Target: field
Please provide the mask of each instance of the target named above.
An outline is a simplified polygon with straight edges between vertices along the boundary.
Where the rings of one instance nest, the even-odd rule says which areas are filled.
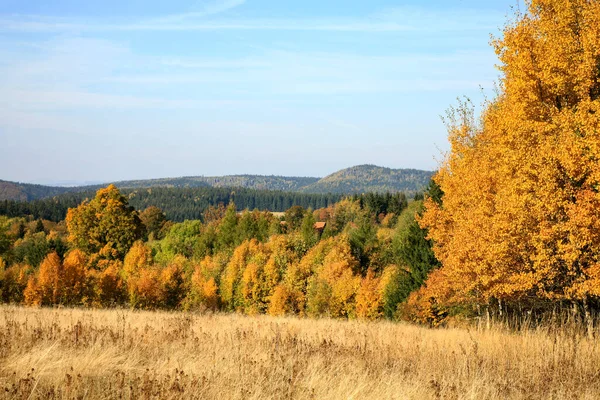
[[[565,331],[531,330],[524,333],[510,333],[502,330],[430,329],[404,324],[282,318],[149,312],[122,310],[43,309],[2,306],[0,312],[0,398],[42,399],[184,398],[221,399],[413,399],[598,398],[600,394],[600,346],[598,341]]]

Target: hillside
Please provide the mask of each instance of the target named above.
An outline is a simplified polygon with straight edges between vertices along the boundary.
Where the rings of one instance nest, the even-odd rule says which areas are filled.
[[[338,171],[321,179],[314,177],[297,177],[250,175],[234,175],[207,177],[202,176],[119,181],[114,184],[121,189],[135,189],[156,187],[175,188],[201,188],[206,187],[223,188],[238,187],[259,190],[269,190],[315,194],[347,194],[373,192],[400,192],[413,193],[425,187],[433,172],[413,169],[393,169],[369,165],[361,165]],[[0,181],[0,200],[29,201],[53,197],[61,194],[93,191],[108,184],[76,187],[61,187],[37,185],[4,181]]]
[[[371,165],[360,165],[341,170],[325,177],[310,185],[303,187],[301,191],[307,193],[343,193],[347,194],[354,193],[379,192],[402,192],[413,193],[423,189],[433,174],[433,172],[413,169],[393,169]]]
[[[54,196],[69,192],[82,191],[78,188],[57,187],[40,185],[20,183],[0,180],[0,200],[5,200],[28,201]]]
[[[160,187],[216,187],[220,188],[227,187],[238,187],[261,190],[297,191],[303,187],[318,181],[320,178],[303,177],[263,176],[259,175],[229,175],[223,176],[206,177],[202,176],[140,180],[133,180],[116,182],[115,185],[120,188],[129,188],[133,189],[137,188]]]

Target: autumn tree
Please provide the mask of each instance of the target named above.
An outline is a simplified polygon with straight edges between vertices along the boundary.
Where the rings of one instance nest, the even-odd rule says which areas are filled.
[[[285,271],[283,282],[286,288],[285,292],[281,291],[280,295],[285,293],[287,297],[286,301],[289,301],[291,310],[295,313],[303,315],[306,310],[308,287],[312,276],[322,265],[326,256],[331,250],[336,242],[334,238],[329,238],[321,241],[304,255],[300,261],[291,263]]]
[[[195,266],[193,274],[191,278],[190,288],[187,294],[184,305],[186,309],[208,309],[216,312],[219,305],[218,284],[223,267],[218,257],[211,257],[207,256]]]
[[[27,286],[30,274],[33,270],[31,266],[24,264],[14,264],[9,266],[0,258],[0,286],[1,284],[0,294],[2,302],[7,303],[22,303],[24,296],[24,292]]]
[[[89,272],[94,293],[92,305],[106,307],[113,306],[125,303],[127,299],[127,292],[125,283],[121,275],[122,267],[122,262],[119,260],[103,260],[100,262],[101,270],[90,270]]]
[[[356,314],[358,318],[373,320],[378,318],[382,315],[383,299],[383,292],[380,278],[377,278],[372,270],[369,270],[366,276],[361,281],[356,297]]]
[[[354,271],[358,263],[352,255],[351,247],[347,238],[343,237],[337,239],[322,260],[313,266],[313,273],[309,280],[307,291],[307,313],[314,316],[325,315],[333,317],[355,317],[355,298],[360,285],[360,277],[355,275]]]
[[[252,303],[255,295],[258,295],[254,291],[257,282],[259,271],[253,272],[251,271],[245,272],[250,264],[255,264],[249,268],[254,269],[261,268],[264,263],[264,245],[254,239],[244,242],[236,248],[221,277],[220,295],[226,309],[230,311],[243,311],[246,306]]]
[[[139,215],[140,219],[146,230],[146,235],[149,240],[160,239],[165,235],[163,229],[167,222],[167,218],[161,209],[155,206],[151,206],[142,211]]]
[[[153,263],[152,250],[145,244],[141,241],[136,241],[131,247],[124,259],[123,268],[123,275],[125,279],[137,277],[142,269],[150,267]]]
[[[64,286],[64,279],[63,266],[59,256],[55,253],[50,253],[42,262],[36,276],[31,276],[25,291],[25,303],[31,305],[52,305],[60,303]]]
[[[86,256],[80,249],[74,249],[66,255],[63,264],[61,282],[62,280],[61,294],[62,304],[71,305],[81,304],[88,295],[89,289],[87,279],[87,263],[88,261]]]
[[[581,301],[585,308],[589,299],[600,296],[597,275],[600,258],[600,113],[600,2],[595,0],[529,0],[526,11],[505,27],[502,37],[493,42],[502,72],[497,98],[487,103],[480,118],[476,118],[472,107],[467,102],[450,111],[447,121],[451,150],[434,178],[444,193],[443,205],[428,198],[421,226],[428,229],[436,257],[444,265],[435,278],[443,277],[433,291],[422,298],[435,298],[440,293],[452,294],[445,302],[464,301],[493,306],[500,312],[507,303],[533,308],[536,302],[562,300]]]
[[[219,203],[217,206],[209,205],[202,215],[203,222],[207,224],[220,221],[225,215],[226,209],[223,203]]]
[[[105,188],[98,190],[94,199],[84,202],[76,208],[69,209],[66,221],[69,234],[69,240],[77,247],[89,254],[99,253],[102,258],[113,259],[122,259],[128,251],[132,244],[143,236],[144,228],[135,210],[129,206],[127,200],[113,184]]]

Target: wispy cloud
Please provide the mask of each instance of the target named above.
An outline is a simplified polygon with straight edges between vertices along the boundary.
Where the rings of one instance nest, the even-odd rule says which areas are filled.
[[[459,93],[476,88],[480,85],[490,86],[495,77],[487,66],[493,63],[493,52],[472,51],[443,54],[406,53],[402,55],[375,55],[288,50],[262,50],[251,56],[238,58],[212,57],[170,57],[135,54],[127,45],[99,39],[69,38],[36,42],[39,46],[29,46],[25,43],[20,55],[15,49],[0,65],[0,105],[18,110],[149,109],[207,109],[221,106],[225,109],[244,101],[271,99],[272,104],[299,96],[303,99],[310,95],[327,96],[362,94],[366,95],[453,91]]]
[[[293,19],[287,18],[258,18],[216,19],[212,17],[244,4],[245,0],[227,0],[203,5],[198,11],[167,15],[151,19],[136,18],[119,22],[86,18],[67,19],[42,16],[16,16],[0,18],[0,31],[39,32],[99,32],[132,31],[224,31],[228,30],[247,31],[314,31],[386,33],[384,32],[455,31],[484,30],[488,31],[495,30],[502,19],[501,15],[493,14],[482,16],[469,9],[443,13],[425,8],[405,7],[391,8],[361,17],[300,18]]]
[[[191,11],[184,13],[167,15],[163,17],[147,21],[147,23],[160,25],[161,24],[171,24],[192,19],[196,19],[223,13],[242,5],[247,1],[245,0],[222,0],[220,1],[204,2],[199,5],[195,11]]]
[[[160,61],[161,64],[170,67],[189,69],[243,69],[264,68],[271,65],[268,61],[259,59],[245,58],[233,60],[228,60],[188,58],[174,58],[172,59],[164,59]]]

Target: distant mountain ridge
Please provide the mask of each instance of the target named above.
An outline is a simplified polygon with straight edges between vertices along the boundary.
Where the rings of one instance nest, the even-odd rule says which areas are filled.
[[[413,193],[423,189],[427,184],[434,172],[414,169],[394,169],[370,165],[360,165],[338,171],[323,178],[309,177],[296,177],[253,175],[231,175],[216,177],[192,176],[186,177],[120,181],[113,183],[118,187],[124,189],[132,189],[158,187],[192,188],[199,187],[240,187],[261,190],[275,190],[293,192],[324,194],[328,193],[343,194],[348,194],[374,192],[400,192]],[[48,186],[13,182],[0,180],[0,201],[5,200],[28,201],[52,197],[62,194],[89,191],[95,190],[109,184],[71,187],[64,187]]]
[[[228,175],[224,176],[207,177],[199,176],[172,178],[168,178],[141,180],[134,180],[115,182],[116,186],[122,188],[172,187],[241,187],[262,190],[298,191],[303,187],[318,181],[320,178],[306,177],[295,177],[252,175]]]
[[[0,180],[0,200],[30,201],[55,196],[66,193],[83,191],[82,187],[58,187],[33,184],[21,183]]]
[[[414,169],[394,169],[367,164],[352,167],[341,170],[327,176],[307,186],[303,187],[300,191],[306,193],[345,193],[349,194],[356,193],[377,192],[381,193],[388,192],[404,192],[413,193],[423,189],[427,184],[434,172]]]

